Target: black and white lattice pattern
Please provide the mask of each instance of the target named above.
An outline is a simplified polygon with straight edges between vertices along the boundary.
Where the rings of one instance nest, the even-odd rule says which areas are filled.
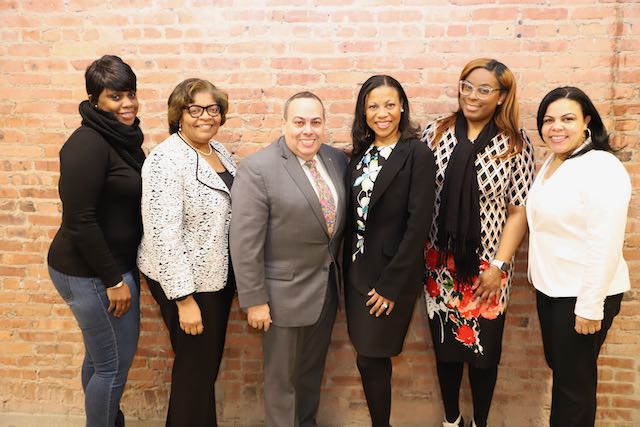
[[[528,192],[533,180],[534,168],[533,148],[525,132],[522,131],[524,143],[522,152],[503,159],[496,158],[508,149],[508,137],[502,133],[497,135],[477,157],[475,161],[480,195],[481,238],[482,246],[480,258],[488,262],[493,258],[498,247],[506,219],[508,205],[524,206]],[[429,248],[437,237],[437,218],[441,201],[441,192],[447,165],[457,141],[453,127],[445,131],[439,143],[433,147],[433,139],[435,135],[436,122],[432,122],[425,129],[421,138],[433,151],[436,162],[436,194],[433,223],[429,235]],[[511,271],[509,271],[507,286],[502,290],[501,303],[505,309],[508,301],[512,277]],[[452,289],[441,286],[441,292],[445,294]],[[444,277],[437,279],[440,284],[444,282]],[[513,267],[513,259],[509,262]]]

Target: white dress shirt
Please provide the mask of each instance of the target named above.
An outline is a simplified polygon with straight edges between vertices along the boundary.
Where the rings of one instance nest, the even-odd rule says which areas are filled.
[[[566,161],[548,178],[543,177],[555,156],[550,156],[544,164],[529,192],[526,208],[529,230],[529,279],[537,290],[551,297],[577,297],[574,314],[590,320],[601,320],[603,316],[603,307],[606,296],[622,293],[630,288],[628,267],[623,257],[623,246],[631,188],[629,175],[619,160],[609,152],[593,150],[583,155]]]

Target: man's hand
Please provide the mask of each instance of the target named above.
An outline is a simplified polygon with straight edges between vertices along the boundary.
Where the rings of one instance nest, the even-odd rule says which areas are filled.
[[[599,331],[600,331],[601,327],[601,320],[590,320],[576,315],[575,324],[575,331],[579,334],[587,335],[590,334],[594,334]]]
[[[270,314],[270,309],[268,304],[263,304],[259,305],[248,307],[247,314],[247,321],[250,326],[259,330],[262,329],[266,332],[269,328],[272,322]]]
[[[202,321],[201,312],[199,306],[193,296],[191,295],[181,301],[176,301],[178,312],[180,328],[187,334],[192,335],[198,335],[203,333],[204,329]]]

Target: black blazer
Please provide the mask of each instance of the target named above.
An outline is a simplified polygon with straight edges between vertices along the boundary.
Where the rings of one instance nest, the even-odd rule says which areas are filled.
[[[356,166],[365,153],[361,153],[352,158],[347,172],[347,228],[345,234],[344,267],[346,284],[364,294],[373,288],[384,297],[396,301],[400,295],[414,296],[421,287],[424,277],[424,245],[431,226],[435,194],[435,159],[430,149],[416,138],[399,141],[377,177],[369,204],[364,243],[364,254],[359,254],[355,262],[351,262],[353,233],[356,229],[355,220],[356,216],[353,195],[353,176]]]

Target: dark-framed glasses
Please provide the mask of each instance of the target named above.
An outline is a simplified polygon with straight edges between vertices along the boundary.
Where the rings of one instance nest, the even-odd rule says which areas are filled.
[[[212,104],[207,106],[203,106],[192,104],[193,105],[186,106],[185,109],[192,118],[200,118],[203,114],[205,109],[210,117],[215,117],[219,115],[221,110],[219,104]]]
[[[475,90],[477,97],[481,99],[485,99],[489,97],[494,91],[501,91],[502,89],[498,88],[494,88],[488,85],[481,85],[477,87],[465,80],[459,80],[459,91],[461,95],[467,96],[471,95]]]

